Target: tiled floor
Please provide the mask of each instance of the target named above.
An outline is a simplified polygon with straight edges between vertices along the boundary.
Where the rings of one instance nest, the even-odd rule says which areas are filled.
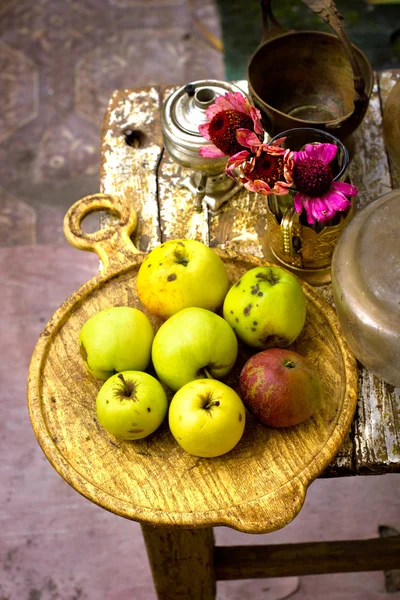
[[[0,5],[0,275],[2,283],[0,322],[2,356],[0,370],[0,600],[154,600],[155,596],[139,526],[96,507],[80,496],[59,477],[40,450],[32,432],[26,406],[26,378],[31,352],[44,324],[61,302],[98,270],[97,258],[69,247],[62,234],[62,219],[69,205],[83,195],[98,191],[99,128],[109,95],[114,87],[133,87],[146,84],[185,83],[198,77],[224,78],[222,55],[215,50],[198,28],[197,18],[218,35],[218,23],[213,0],[46,0],[3,0]],[[400,530],[399,476],[316,481],[311,487],[303,510],[290,526],[267,537],[271,543],[373,537],[379,524],[386,524]],[[290,595],[300,600],[374,600],[385,597],[383,573],[324,576],[219,584],[219,600],[272,600]],[[265,543],[266,536],[252,537],[221,528],[216,531],[217,542],[229,544]],[[186,50],[177,56],[176,39]]]

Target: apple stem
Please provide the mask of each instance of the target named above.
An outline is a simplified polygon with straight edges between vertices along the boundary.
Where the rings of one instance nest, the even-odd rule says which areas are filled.
[[[206,409],[204,410],[208,410],[212,407],[215,406],[219,406],[220,404],[220,402],[218,401],[212,401],[204,407]]]
[[[284,367],[289,368],[295,368],[296,365],[295,364],[291,359],[286,359],[284,362]]]
[[[205,373],[207,378],[212,379],[214,379],[207,369],[205,368],[204,367],[204,371]]]

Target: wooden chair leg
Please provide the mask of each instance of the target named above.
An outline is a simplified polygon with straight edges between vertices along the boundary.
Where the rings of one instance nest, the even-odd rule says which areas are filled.
[[[384,570],[385,578],[385,587],[387,593],[394,593],[400,591],[400,568],[397,569]],[[393,528],[384,525],[378,527],[379,536],[382,538],[395,537],[399,540],[400,532]]]
[[[146,546],[157,594],[159,600],[210,600],[214,600],[216,596],[216,585],[213,556],[214,548],[213,528],[197,529],[188,529],[160,527],[142,524],[141,526]]]

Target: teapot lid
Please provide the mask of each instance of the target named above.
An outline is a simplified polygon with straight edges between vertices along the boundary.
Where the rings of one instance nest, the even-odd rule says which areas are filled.
[[[183,86],[171,94],[167,99],[163,105],[161,118],[163,131],[164,136],[170,139],[175,145],[182,146],[191,150],[196,149],[197,152],[201,146],[211,143],[202,137],[198,129],[198,126],[208,121],[206,114],[207,108],[214,103],[217,97],[228,92],[233,93],[239,92],[245,94],[242,90],[236,86],[227,82],[215,80],[199,80]]]

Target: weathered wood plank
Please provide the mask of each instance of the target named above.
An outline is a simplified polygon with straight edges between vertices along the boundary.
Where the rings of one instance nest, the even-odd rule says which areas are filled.
[[[201,529],[186,529],[159,527],[142,524],[142,531],[146,546],[158,599],[165,600],[214,600],[216,593],[216,585],[213,554],[214,548],[213,530],[209,528]]]
[[[366,115],[363,121],[353,135],[351,142],[352,155],[349,171],[352,183],[357,186],[359,192],[356,198],[356,209],[362,208],[385,193],[389,192],[392,188],[388,162],[383,138],[382,115],[378,84],[375,76],[374,85]]]
[[[302,543],[297,544],[215,547],[215,570],[217,580],[232,580],[290,576],[301,576],[334,573],[372,571],[388,569],[397,569],[400,565],[400,536],[394,537],[363,540]]]
[[[168,152],[164,150],[157,174],[158,188],[158,196],[161,232],[162,242],[170,239],[187,238],[209,243],[208,211],[204,204],[201,212],[197,212],[195,200],[192,193],[181,183],[190,176],[191,171],[180,166],[170,158]],[[177,88],[173,87],[163,87],[162,96],[163,101]]]
[[[209,244],[208,212],[204,205],[201,212],[197,212],[195,208],[195,201],[192,194],[188,188],[181,187],[181,183],[185,178],[189,176],[189,171],[176,163],[171,159],[167,151],[164,151],[162,159],[159,166],[158,177],[159,205],[160,215],[161,236],[162,242],[171,239],[185,238],[197,240]]]
[[[358,417],[355,422],[355,456],[357,473],[365,473],[378,474],[384,472],[399,471],[400,453],[399,433],[400,429],[400,388],[396,388],[384,382],[366,369],[360,369],[359,376],[359,390]]]
[[[400,462],[399,391],[388,385],[360,365],[359,374],[359,396],[357,413],[354,423],[354,466],[357,473],[380,473],[400,470]],[[350,166],[350,175],[353,182],[358,188],[357,205],[358,209],[369,204],[392,189],[392,181],[383,137],[382,106],[377,77],[375,83],[366,117],[354,135],[354,139],[356,151]]]
[[[379,73],[378,76],[379,90],[382,108],[382,111],[384,111],[386,101],[392,89],[395,84],[400,78],[400,69],[394,69],[392,70],[384,71]],[[393,162],[389,156],[389,162],[390,172],[392,180],[392,189],[400,188],[400,170]]]
[[[112,94],[102,127],[100,186],[102,192],[130,198],[138,216],[138,226],[132,238],[139,250],[148,251],[160,243],[161,239],[158,214],[157,185],[157,168],[163,151],[161,127],[159,118],[160,106],[160,88],[151,87],[135,90],[117,90]],[[104,215],[101,220],[101,225],[105,226],[108,221]]]
[[[263,256],[263,251],[262,246],[265,234],[266,224],[266,198],[249,192],[243,188],[227,203],[222,207],[220,213],[215,215],[210,215],[210,245],[250,254],[261,257]]]

